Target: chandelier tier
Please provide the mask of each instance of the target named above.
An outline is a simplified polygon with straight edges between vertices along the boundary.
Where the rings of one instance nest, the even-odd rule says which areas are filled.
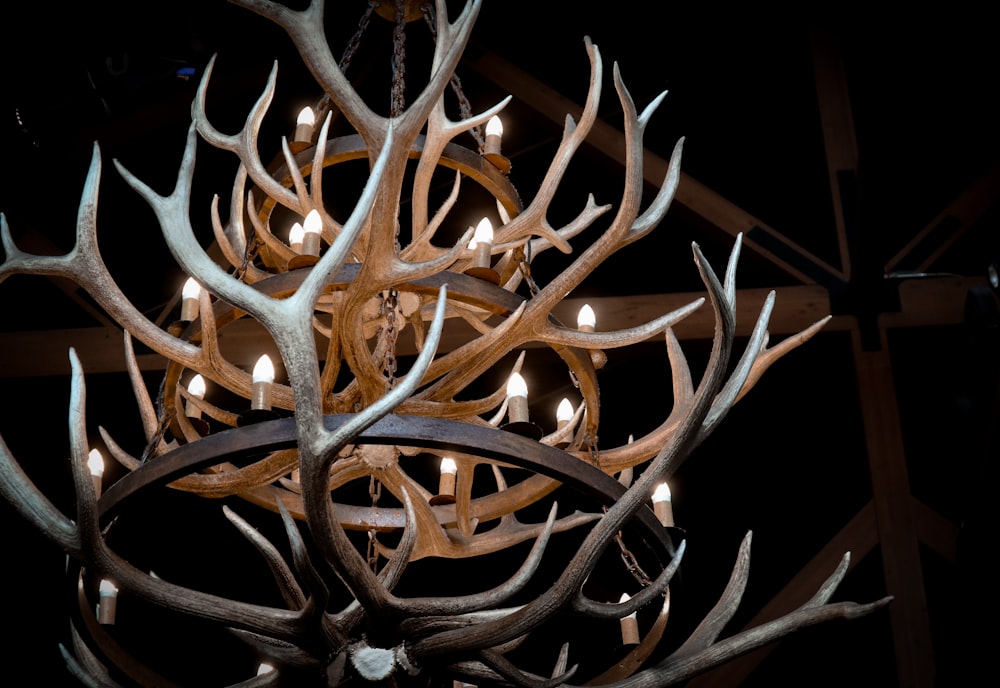
[[[154,666],[114,616],[133,603],[221,629],[241,640],[246,660],[235,660],[230,686],[334,686],[360,680],[407,684],[671,686],[755,648],[825,620],[863,616],[887,603],[830,602],[849,557],[807,604],[773,622],[723,638],[722,631],[737,609],[749,569],[749,534],[718,603],[677,647],[666,648],[671,582],[684,556],[684,531],[674,525],[664,484],[776,360],[817,333],[825,320],[769,348],[767,326],[774,296],[767,298],[744,350],[734,355],[737,240],[721,280],[695,244],[693,260],[707,296],[632,329],[602,332],[586,313],[572,326],[555,317],[560,304],[609,256],[651,233],[667,212],[680,179],[681,141],[655,200],[642,208],[642,136],[665,92],[639,113],[616,68],[612,77],[624,116],[627,159],[622,196],[615,210],[590,198],[572,220],[556,228],[547,218],[568,166],[596,119],[605,76],[598,47],[585,40],[592,78],[580,121],[567,117],[561,140],[534,197],[526,205],[513,185],[495,124],[510,98],[480,113],[470,113],[454,76],[481,4],[471,0],[450,20],[447,4],[371,3],[358,26],[360,39],[374,11],[395,23],[390,109],[384,116],[367,103],[327,44],[323,1],[297,11],[267,0],[231,0],[285,29],[317,84],[318,97],[270,163],[260,153],[260,132],[277,91],[277,65],[238,133],[225,134],[210,122],[213,60],[208,64],[192,107],[192,119],[173,191],[162,196],[115,161],[117,172],[151,206],[175,261],[188,276],[177,320],[164,328],[147,318],[116,285],[97,248],[97,207],[103,159],[96,144],[78,215],[75,250],[63,256],[30,255],[18,249],[2,216],[4,258],[0,273],[67,277],[83,287],[124,330],[127,360],[147,444],[129,449],[100,428],[100,443],[127,472],[103,486],[85,414],[84,364],[71,348],[70,439],[77,512],[69,519],[37,489],[4,444],[0,445],[0,489],[17,510],[69,556],[75,643],[66,654],[69,670],[88,686],[190,685],[175,666]],[[121,533],[149,495],[176,490],[227,501],[220,511],[259,552],[273,584],[272,597],[249,600],[175,581],[131,560]],[[600,446],[600,372],[608,352],[655,338],[664,338],[674,394],[658,427],[619,446]],[[211,208],[212,246],[206,249],[189,217],[197,149],[205,145],[233,154],[239,162],[224,221],[218,195]],[[527,348],[545,348],[564,369],[575,393],[553,420],[538,418],[529,404]],[[699,379],[670,328],[700,307],[713,309],[716,326],[711,352]],[[407,24],[426,22],[435,40],[425,83],[406,103],[403,63]],[[571,242],[602,222],[601,234],[543,285],[531,274],[550,248],[572,256]],[[163,381],[150,391],[136,363],[133,338],[168,360]],[[480,558],[497,568],[498,579],[439,581]],[[608,638],[614,652],[579,650],[580,633]],[[255,524],[267,515],[284,540],[271,539]],[[478,206],[483,223],[468,222],[469,190]],[[461,114],[446,99],[458,90]],[[251,341],[255,366],[245,362]]]

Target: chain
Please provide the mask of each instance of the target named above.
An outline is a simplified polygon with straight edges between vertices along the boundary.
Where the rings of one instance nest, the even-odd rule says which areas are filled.
[[[522,274],[532,296],[538,295],[540,289],[531,274],[530,261],[530,243],[525,242],[525,245],[517,247],[514,252],[514,258],[518,263],[518,268]]]
[[[460,79],[456,73],[453,73],[449,81],[449,85],[457,97],[461,119],[467,119],[471,117],[472,111],[471,104],[464,92]],[[436,22],[433,5],[425,3],[421,5],[421,9],[432,36],[436,39]],[[480,155],[485,151],[485,139],[483,135],[482,128],[477,126],[469,130],[478,144]]]
[[[377,567],[379,551],[379,544],[377,538],[377,531],[373,528],[368,531],[367,561],[373,572],[377,572]],[[373,475],[370,476],[369,493],[371,499],[373,512],[376,510],[381,492],[381,482]]]
[[[622,559],[627,569],[640,584],[641,586],[646,587],[652,583],[652,579],[644,571],[639,564],[634,555],[627,547],[624,542],[621,532],[619,531],[616,535],[615,540],[619,547]]]
[[[398,333],[396,318],[398,306],[398,290],[390,288],[382,298],[381,314],[385,321],[382,334],[386,344],[383,362],[383,372],[386,382],[386,390],[392,389],[395,384],[395,376],[397,371],[396,344]]]
[[[390,108],[390,115],[395,118],[401,114],[405,106],[405,82],[404,78],[405,70],[405,0],[396,0],[396,24],[393,35],[393,57],[392,64],[393,78]]]
[[[359,21],[358,28],[348,43],[342,56],[339,65],[341,72],[346,74],[352,60],[360,45],[363,34],[366,32],[373,10],[382,4],[377,0],[369,0],[368,7]]]

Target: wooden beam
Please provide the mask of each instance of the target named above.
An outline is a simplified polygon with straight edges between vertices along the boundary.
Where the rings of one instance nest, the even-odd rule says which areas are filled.
[[[851,216],[856,210],[851,200],[855,195],[858,161],[858,145],[854,127],[850,97],[841,47],[830,35],[815,30],[811,35],[811,46],[817,96],[839,251],[845,279],[850,279],[851,269],[848,246],[849,224],[854,221]],[[848,183],[852,188],[844,188]]]
[[[844,274],[785,237],[762,221],[684,173],[673,201],[715,227],[733,236],[743,233],[745,247],[770,261],[774,265],[803,284],[811,284],[844,280]],[[463,57],[463,64],[475,70],[530,107],[561,127],[568,113],[578,120],[582,111],[581,106],[494,53],[478,45]],[[621,165],[625,164],[625,146],[623,133],[599,119],[594,124],[586,143]],[[669,161],[646,148],[643,159],[643,177],[647,183],[659,187],[666,175]]]
[[[885,265],[886,274],[893,273],[905,260],[918,258],[915,254],[920,247],[933,239],[939,243],[914,265],[913,272],[926,272],[942,254],[973,224],[995,205],[1000,197],[1000,162],[996,162],[968,187],[922,229]],[[983,269],[985,273],[987,259],[984,258]]]
[[[864,348],[858,330],[852,332],[859,401],[865,433],[886,590],[896,598],[889,607],[899,684],[908,688],[931,688],[934,684],[935,664],[919,546],[913,515],[913,507],[889,350],[884,327],[880,327],[881,346],[873,350]]]
[[[851,569],[878,545],[878,536],[874,504],[869,502],[809,561],[791,581],[749,621],[744,630],[773,620],[792,611],[810,599],[824,582],[836,569],[845,553],[851,552]],[[771,644],[735,659],[686,683],[687,688],[721,688],[740,685],[769,655],[778,645]]]
[[[110,327],[66,329],[0,333],[0,378],[63,375],[69,374],[68,347],[75,348],[87,372],[96,373],[124,371],[124,345],[121,330]],[[704,297],[704,293],[682,293],[564,300],[554,315],[563,322],[575,323],[578,310],[586,301],[596,310],[599,330],[606,331],[626,329],[640,325]],[[797,333],[829,314],[830,306],[826,290],[820,286],[805,286],[777,288],[776,303],[769,325],[769,332],[774,336],[785,336]],[[252,366],[260,353],[256,343],[261,329],[245,321],[237,321],[222,329],[220,341],[227,359],[237,365]],[[744,336],[750,334],[769,289],[744,289],[737,292],[737,310],[738,334]],[[676,325],[675,332],[680,339],[711,339],[714,331],[714,317],[709,308],[703,307]],[[473,334],[472,329],[449,325],[438,350],[449,351],[466,342]],[[138,356],[140,367],[145,370],[164,369],[166,360],[153,352]],[[409,327],[400,332],[399,353],[405,356],[414,352]],[[843,320],[836,320],[827,324],[827,330],[843,327]]]

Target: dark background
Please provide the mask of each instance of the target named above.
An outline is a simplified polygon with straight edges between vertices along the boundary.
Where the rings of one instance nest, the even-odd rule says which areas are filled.
[[[997,165],[996,44],[992,25],[983,16],[936,12],[883,20],[845,8],[823,15],[797,16],[682,9],[659,3],[591,6],[557,3],[541,18],[538,3],[485,2],[470,49],[496,53],[578,104],[585,98],[588,68],[582,37],[590,35],[606,60],[602,121],[618,127],[621,113],[610,79],[614,60],[640,109],[662,90],[670,91],[647,130],[646,147],[664,158],[684,135],[684,172],[831,265],[840,263],[809,42],[818,33],[832,38],[843,52],[859,153],[854,182],[853,281],[829,289],[836,324],[778,363],[674,479],[674,511],[689,537],[685,568],[674,601],[677,638],[715,603],[744,534],[753,530],[754,556],[747,598],[731,630],[739,629],[873,497],[850,330],[898,307],[897,287],[909,279],[975,278],[987,294],[985,267],[1000,254],[993,202],[920,276],[886,272],[884,266],[958,195]],[[104,159],[99,234],[103,256],[127,293],[153,317],[173,295],[177,266],[155,262],[163,247],[151,215],[111,168],[113,157],[164,194],[179,161],[193,92],[209,56],[219,54],[208,113],[223,131],[236,131],[277,58],[279,92],[260,145],[269,151],[311,91],[286,36],[261,18],[221,2],[125,3],[103,2],[61,8],[23,7],[2,10],[6,31],[31,39],[4,43],[2,132],[5,173],[0,206],[17,241],[43,240],[60,252],[71,248],[76,205],[95,139]],[[988,500],[996,483],[997,345],[995,300],[984,299],[985,308],[891,329],[889,342],[909,483],[913,496],[949,523],[950,555],[920,546],[938,685],[957,685],[987,665],[988,633],[969,626],[993,609],[984,563],[997,523]],[[65,639],[63,556],[7,506],[0,507],[5,544],[3,567],[12,631],[0,654],[39,685],[70,685],[55,646]],[[884,610],[862,620],[813,629],[786,641],[741,684],[898,685],[890,617]],[[700,290],[688,244],[696,240],[721,272],[733,238],[677,207],[657,231],[594,274],[579,296],[654,294]],[[8,359],[0,433],[31,476],[69,514],[74,502],[65,469],[67,379],[63,375],[22,376]],[[669,409],[669,371],[660,341],[611,354],[601,380],[606,416],[601,439],[612,445],[652,427]],[[5,349],[23,357],[13,338],[21,331],[95,325],[93,318],[46,279],[17,276],[0,285]],[[503,151],[514,162],[511,178],[528,202],[559,139],[557,126],[514,102]],[[122,372],[88,375],[88,416],[127,447],[143,443],[128,381]],[[622,167],[587,146],[581,150],[553,209],[553,224],[576,213],[590,191],[599,203],[617,202]],[[850,572],[835,598],[868,602],[888,594],[877,547]],[[738,272],[740,288],[786,286],[795,280],[749,250]],[[338,55],[366,3],[328,9],[330,39]],[[486,108],[506,93],[472,69],[459,72],[474,109]],[[212,168],[215,177],[192,207],[197,228],[207,231],[207,194],[223,191],[235,165]],[[384,70],[387,65],[358,57],[351,76]],[[684,343],[693,361],[701,361],[709,343],[697,338]],[[220,546],[208,525],[206,554]],[[194,503],[183,510],[209,519]],[[149,523],[174,517],[152,512]]]

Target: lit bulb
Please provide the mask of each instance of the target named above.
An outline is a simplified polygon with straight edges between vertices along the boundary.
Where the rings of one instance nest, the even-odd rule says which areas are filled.
[[[503,126],[502,122],[498,116],[493,116],[487,121],[485,132],[487,137],[491,136],[495,136],[499,137],[503,135]]]
[[[440,462],[440,470],[439,483],[437,495],[431,498],[430,503],[436,505],[454,503],[455,499],[455,494],[457,470],[457,463],[451,458],[447,457],[443,457]]]
[[[506,388],[506,393],[509,398],[513,397],[526,398],[528,393],[526,384],[523,378],[519,373],[515,372],[509,378]]]
[[[307,142],[311,140],[315,122],[315,115],[312,109],[308,105],[299,112],[296,121],[296,126],[294,140]]]
[[[302,255],[318,256],[320,253],[320,238],[322,227],[322,219],[317,209],[312,209],[306,216],[303,222]]]
[[[267,663],[261,663],[258,667],[257,674],[258,676],[274,671],[274,667]]]
[[[118,589],[112,582],[106,579],[101,579],[99,586],[99,601],[97,607],[97,615],[99,623],[105,625],[113,625],[115,622],[117,601]]]
[[[202,375],[198,374],[192,378],[188,384],[187,390],[190,396],[200,399],[204,399],[207,389],[206,383]],[[201,418],[201,409],[189,400],[186,406],[186,415],[190,418]]]
[[[584,304],[580,309],[577,319],[578,329],[582,331],[593,332],[596,325],[596,317],[592,307],[588,304]]]
[[[672,527],[674,524],[672,508],[672,499],[670,490],[666,482],[660,482],[655,489],[651,499],[654,508],[654,512],[661,524],[666,527]]]
[[[623,617],[620,621],[623,644],[628,645],[638,644],[639,640],[637,616],[637,612],[633,612]],[[629,601],[630,597],[627,593],[623,593],[618,602],[623,603]]]
[[[96,496],[100,498],[102,490],[102,479],[105,467],[103,458],[100,452],[96,449],[92,449],[88,455],[87,464],[92,480]]]
[[[574,414],[574,409],[569,399],[563,398],[559,404],[556,411],[557,427],[560,428],[564,427],[572,418]]]
[[[507,399],[508,403],[508,419],[510,423],[522,423],[528,421],[527,387],[523,378],[520,374],[515,372],[511,376],[508,381],[506,388]]]
[[[301,223],[295,222],[292,226],[289,232],[289,244],[293,251],[301,254],[304,235],[304,229]]]
[[[204,396],[207,390],[206,383],[202,375],[198,374],[192,378],[187,387],[189,394],[200,399],[204,398]]]
[[[91,475],[95,477],[99,477],[103,475],[105,466],[103,458],[98,449],[93,449],[89,452],[87,464]]]
[[[258,359],[253,371],[253,390],[251,402],[251,409],[258,410],[270,410],[271,406],[271,390],[274,377],[274,367],[269,356],[265,354]]]
[[[255,365],[253,372],[253,383],[266,382],[270,383],[273,382],[275,373],[273,363],[268,355],[265,354],[260,357]]]
[[[489,219],[484,217],[478,224],[468,247],[474,251],[474,255],[473,259],[475,267],[480,268],[490,268],[491,254],[494,235],[492,224]]]
[[[181,320],[186,321],[190,321],[194,320],[198,317],[199,309],[199,299],[201,288],[200,284],[192,278],[188,278],[183,285],[182,292]]]

